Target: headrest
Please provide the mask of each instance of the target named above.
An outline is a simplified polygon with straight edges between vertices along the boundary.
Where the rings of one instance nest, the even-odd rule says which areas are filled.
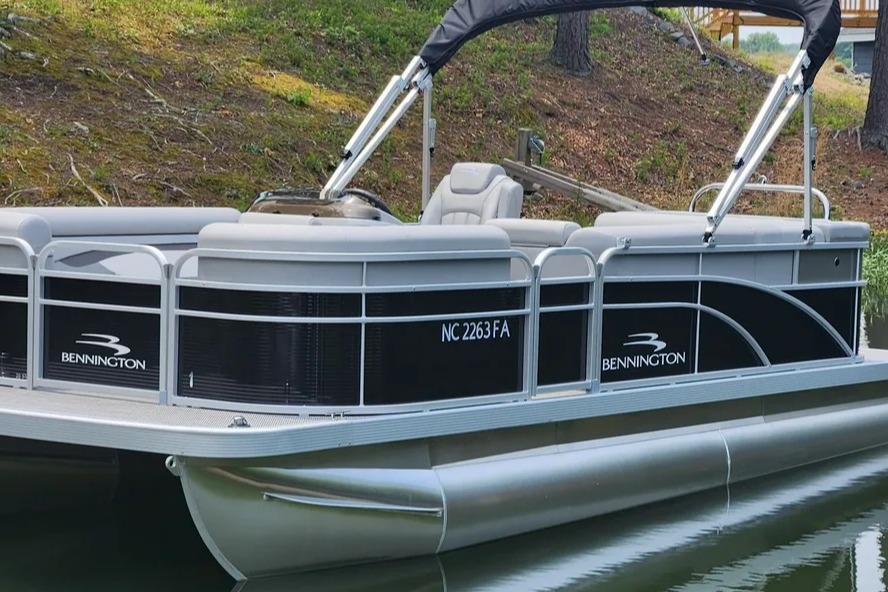
[[[505,171],[500,165],[484,163],[456,163],[451,170],[449,184],[452,192],[458,194],[477,194],[488,188],[495,178],[500,175],[506,175]]]

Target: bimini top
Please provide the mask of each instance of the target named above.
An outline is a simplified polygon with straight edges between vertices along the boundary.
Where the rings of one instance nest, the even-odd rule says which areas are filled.
[[[811,63],[804,76],[805,89],[810,87],[818,71],[834,48],[841,26],[841,13],[839,0],[597,0],[458,0],[451,7],[422,48],[420,55],[432,75],[440,70],[467,41],[491,29],[514,21],[551,14],[627,6],[666,7],[701,6],[759,12],[772,16],[803,21],[805,30],[801,49],[806,50]]]

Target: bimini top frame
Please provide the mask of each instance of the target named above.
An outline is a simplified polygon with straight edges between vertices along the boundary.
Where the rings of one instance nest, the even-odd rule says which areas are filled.
[[[435,143],[435,122],[431,117],[432,78],[457,52],[467,41],[497,26],[532,17],[585,10],[625,6],[680,7],[689,5],[685,0],[458,0],[452,6],[421,49],[401,75],[393,77],[343,150],[340,163],[320,193],[323,199],[336,198],[418,98],[424,95],[423,154],[423,209],[429,200],[431,159]],[[800,52],[786,73],[778,77],[735,156],[729,176],[707,215],[707,227],[703,236],[704,242],[711,243],[716,229],[725,217],[748,180],[799,105],[804,104],[805,116],[804,141],[805,230],[802,239],[811,240],[811,209],[815,130],[812,126],[811,91],[815,76],[835,46],[841,26],[841,12],[838,0],[691,0],[692,5],[752,10],[778,17],[803,20],[805,31]],[[382,121],[404,91],[406,96],[387,119]]]

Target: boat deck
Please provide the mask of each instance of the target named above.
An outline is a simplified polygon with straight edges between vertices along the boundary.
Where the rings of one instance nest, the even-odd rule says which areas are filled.
[[[854,365],[783,372],[735,379],[723,379],[605,392],[591,395],[572,390],[542,394],[529,401],[493,404],[444,410],[370,416],[304,416],[238,412],[163,405],[151,401],[75,392],[5,388],[0,391],[0,435],[83,445],[210,458],[255,458],[429,436],[470,432],[477,429],[494,429],[539,423],[543,417],[551,421],[629,413],[670,406],[689,405],[859,383],[888,382],[888,350],[861,349],[866,361]],[[235,417],[242,417],[249,426],[232,427]]]

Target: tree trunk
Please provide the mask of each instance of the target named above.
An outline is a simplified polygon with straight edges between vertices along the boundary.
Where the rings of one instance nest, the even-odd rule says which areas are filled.
[[[888,0],[882,0],[879,4],[879,8],[873,59],[873,69],[868,104],[863,129],[863,136],[868,144],[888,151]]]
[[[555,39],[550,54],[552,61],[557,65],[576,75],[589,75],[592,70],[592,63],[588,52],[589,40],[589,26],[590,14],[588,10],[580,12],[561,14],[558,18]]]

